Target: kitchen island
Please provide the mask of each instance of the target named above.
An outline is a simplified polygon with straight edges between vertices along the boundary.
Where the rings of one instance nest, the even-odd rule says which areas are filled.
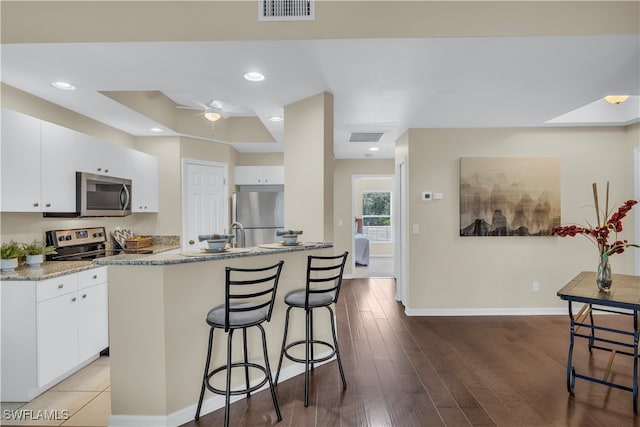
[[[296,246],[274,246],[229,250],[222,253],[195,252],[178,254],[120,255],[94,260],[95,264],[108,266],[109,282],[109,324],[111,379],[111,407],[110,426],[176,426],[193,419],[202,381],[209,327],[204,320],[210,309],[224,302],[225,267],[260,267],[274,264],[281,260],[285,261],[278,288],[271,322],[265,325],[271,368],[276,368],[283,334],[285,309],[284,296],[289,290],[304,287],[308,255],[333,255],[332,243],[302,243]],[[218,330],[214,337],[212,366],[220,366],[226,362],[226,338]],[[258,332],[249,331],[249,360],[260,360],[262,355]],[[202,415],[224,406],[224,396],[206,393]],[[298,320],[293,313],[289,336],[301,338],[304,334],[304,314]],[[304,371],[300,364],[289,364],[285,360],[281,376],[281,382]],[[331,339],[329,322],[318,321],[315,335],[319,339]],[[234,349],[234,361],[242,357],[242,347],[239,334]],[[233,383],[239,384],[244,378],[233,378]]]

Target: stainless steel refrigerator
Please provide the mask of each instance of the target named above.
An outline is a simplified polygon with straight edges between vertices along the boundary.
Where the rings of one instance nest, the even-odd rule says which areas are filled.
[[[242,191],[233,193],[232,202],[232,213],[233,221],[241,223],[245,230],[245,241],[247,247],[257,246],[261,244],[270,243],[277,241],[275,233],[277,229],[284,228],[284,192],[274,191]]]

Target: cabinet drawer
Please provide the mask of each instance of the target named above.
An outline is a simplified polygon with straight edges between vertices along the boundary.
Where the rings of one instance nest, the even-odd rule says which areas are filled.
[[[37,282],[36,295],[37,302],[39,302],[58,296],[67,294],[78,290],[78,274],[70,274],[68,275],[62,276]]]
[[[107,267],[99,267],[88,270],[82,271],[78,273],[79,289],[81,289],[101,283],[106,282],[107,280]]]

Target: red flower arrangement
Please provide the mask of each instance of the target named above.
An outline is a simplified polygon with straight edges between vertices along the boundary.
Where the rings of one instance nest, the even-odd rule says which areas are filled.
[[[600,223],[600,211],[598,205],[597,185],[593,183],[593,189],[596,214],[598,224],[595,226],[583,227],[576,225],[572,225],[556,227],[552,229],[552,235],[556,235],[562,237],[572,237],[578,235],[583,235],[594,241],[598,248],[601,257],[605,263],[609,255],[622,253],[628,247],[640,247],[640,245],[630,243],[626,240],[619,240],[616,234],[622,231],[622,221],[627,214],[638,201],[634,200],[626,200],[607,220],[608,210],[609,183],[607,183],[607,187],[605,215],[605,220]],[[609,244],[609,238],[612,233],[616,237],[613,242]]]

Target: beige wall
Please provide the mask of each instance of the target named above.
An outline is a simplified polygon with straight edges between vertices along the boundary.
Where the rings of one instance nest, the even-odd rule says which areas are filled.
[[[581,270],[595,270],[598,255],[594,246],[583,238],[531,237],[459,237],[459,158],[464,157],[559,157],[561,162],[562,223],[583,223],[594,221],[591,182],[611,183],[611,201],[616,205],[634,196],[633,148],[638,146],[638,124],[631,128],[616,127],[600,128],[488,129],[434,129],[410,130],[408,134],[409,176],[408,198],[409,204],[408,227],[417,224],[420,229],[419,235],[409,234],[409,311],[460,308],[480,309],[507,308],[564,307],[555,293]],[[614,273],[634,274],[634,251],[630,250],[611,258]],[[444,200],[422,203],[419,194],[425,189],[444,193]],[[628,216],[622,236],[633,240],[634,220]],[[540,282],[540,293],[532,293],[533,281]]]
[[[228,1],[82,2],[26,1],[2,2],[2,35],[4,43],[136,41],[174,40],[178,41],[207,40],[262,40],[412,37],[527,36],[548,35],[636,34],[638,29],[639,5],[637,1],[570,1],[566,2],[502,1],[487,2],[483,1],[452,2],[446,1],[316,1],[316,20],[307,22],[260,22],[257,18],[257,1]]]
[[[390,174],[394,174],[394,159],[388,159],[364,160],[344,159],[337,159],[334,163],[334,236],[333,240],[335,253],[341,253],[345,251],[352,253],[353,247],[353,223],[352,202],[353,198],[352,191],[352,179],[353,175],[367,175]],[[350,254],[345,270],[345,274],[352,274],[353,257]]]
[[[286,191],[285,204],[285,228],[304,230],[304,241],[331,241],[333,236],[333,98],[331,94],[321,93],[286,106],[285,111],[284,146],[285,187]]]
[[[236,165],[241,166],[279,166],[284,164],[284,153],[238,153],[237,158]]]

